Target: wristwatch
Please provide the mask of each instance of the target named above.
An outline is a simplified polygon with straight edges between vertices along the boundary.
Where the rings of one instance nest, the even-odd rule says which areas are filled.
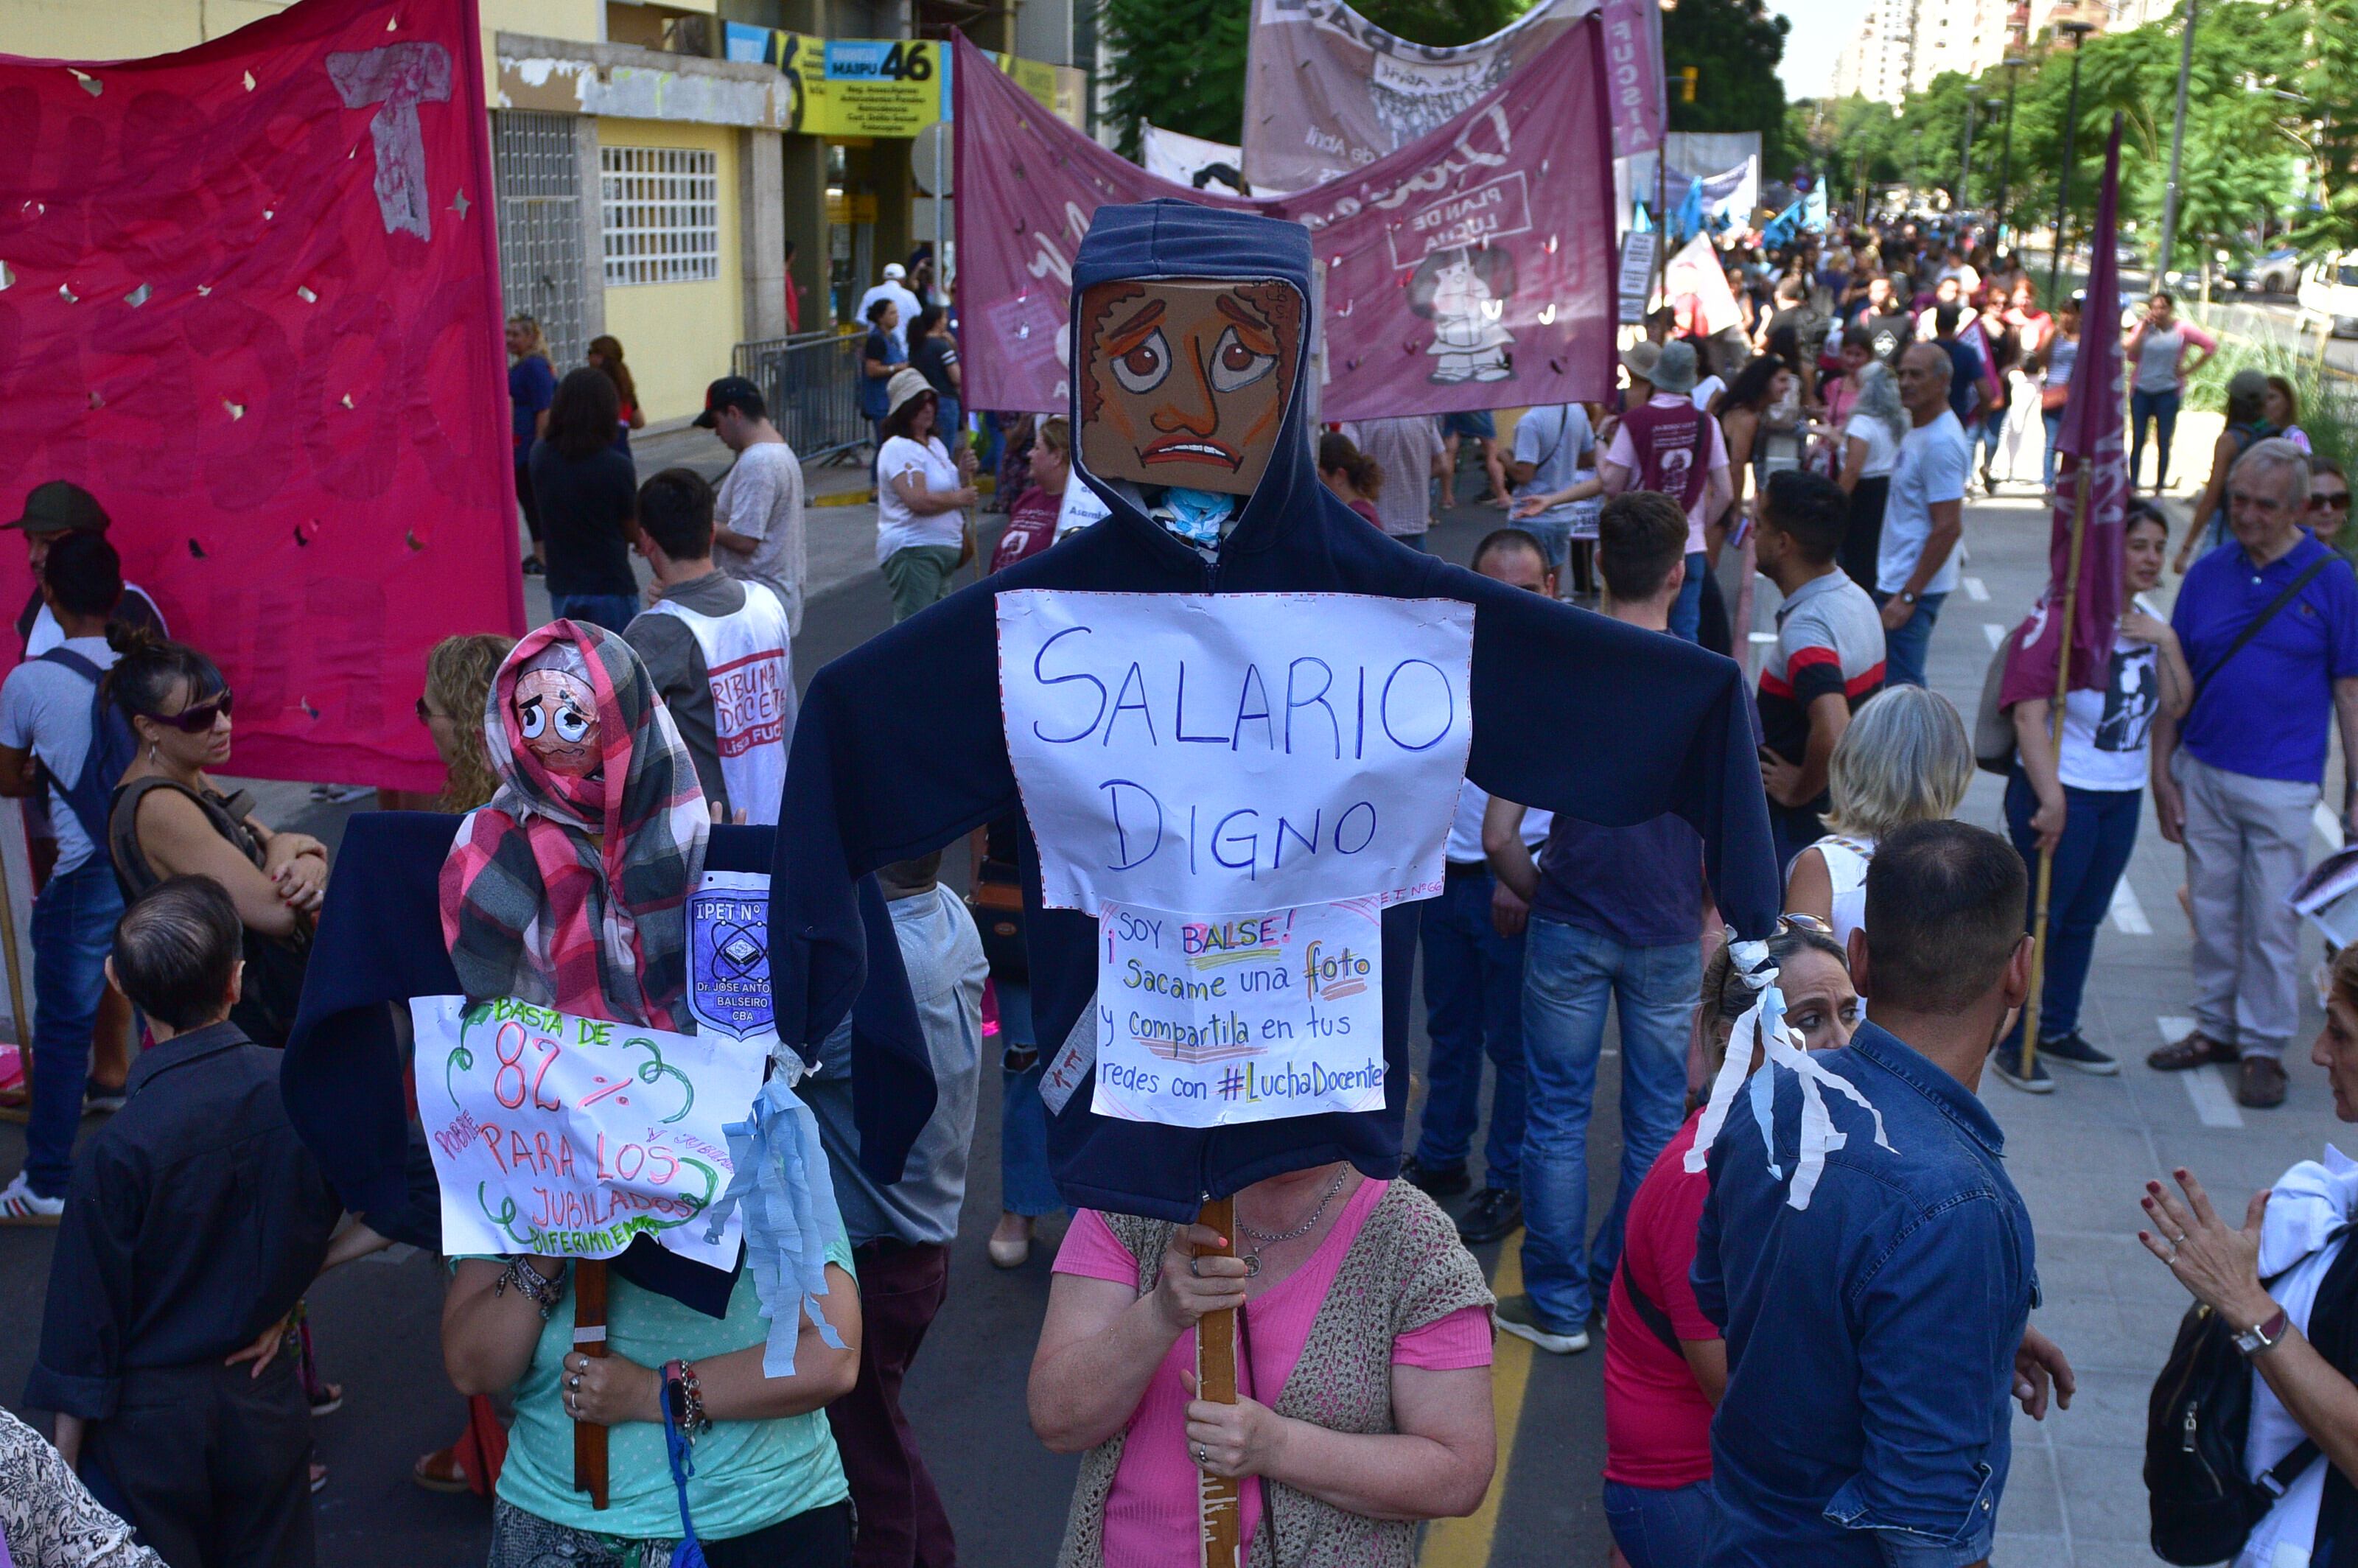
[[[1919,600],[1919,595],[1914,591],[1902,589],[1897,596],[1900,602],[1910,607],[1915,606]]]
[[[2232,1338],[2236,1349],[2248,1358],[2271,1349],[2282,1340],[2288,1329],[2288,1321],[2286,1312],[2279,1306],[2270,1318],[2255,1327],[2235,1334]]]

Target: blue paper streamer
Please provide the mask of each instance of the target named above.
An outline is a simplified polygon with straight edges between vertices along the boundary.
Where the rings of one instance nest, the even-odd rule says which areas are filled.
[[[825,1316],[817,1299],[827,1294],[827,1251],[840,1227],[830,1173],[815,1116],[782,1076],[771,1077],[755,1098],[747,1120],[723,1127],[735,1167],[730,1185],[710,1210],[708,1239],[717,1238],[730,1213],[742,1204],[746,1262],[771,1327],[763,1367],[766,1378],[793,1377],[801,1318],[806,1312],[827,1346],[842,1350],[845,1343]]]

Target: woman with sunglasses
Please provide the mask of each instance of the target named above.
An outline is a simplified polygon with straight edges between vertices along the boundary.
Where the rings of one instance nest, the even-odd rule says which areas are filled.
[[[1606,1443],[1603,1506],[1620,1561],[1631,1568],[1689,1568],[1701,1562],[1714,1510],[1709,1428],[1727,1378],[1726,1351],[1720,1331],[1701,1312],[1689,1277],[1710,1175],[1685,1170],[1684,1159],[1696,1136],[1702,1106],[1698,1097],[1684,1125],[1657,1159],[1633,1197],[1609,1300],[1604,1371]],[[1822,920],[1797,914],[1783,916],[1767,946],[1786,1002],[1786,1021],[1806,1051],[1845,1046],[1860,1020],[1860,1003],[1843,954]],[[1717,1077],[1736,1024],[1756,1000],[1724,945],[1704,968],[1699,1009],[1704,1085]]]
[[[251,799],[244,792],[225,795],[215,788],[207,770],[226,765],[231,754],[233,695],[211,660],[194,647],[119,626],[109,634],[121,657],[105,677],[109,697],[124,712],[138,741],[138,754],[114,792],[109,831],[113,861],[128,900],[172,875],[211,875],[229,892],[245,928],[244,994],[230,1016],[255,1043],[283,1048],[299,997],[314,918],[323,898],[328,869],[326,846],[309,835],[275,830],[251,815]]]
[[[2311,477],[2309,494],[2302,522],[2318,541],[2348,556],[2352,554],[2352,541],[2345,536],[2351,515],[2351,488],[2340,463],[2331,458],[2312,454],[2308,460]]]

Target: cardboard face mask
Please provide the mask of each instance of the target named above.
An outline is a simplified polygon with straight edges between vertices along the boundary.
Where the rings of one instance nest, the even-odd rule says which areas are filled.
[[[1102,478],[1246,496],[1255,490],[1273,453],[1302,359],[1303,305],[1293,287],[1273,281],[1154,279],[1112,281],[1093,286],[1083,295],[1079,445],[1087,469]]]
[[[548,773],[579,777],[593,776],[601,769],[600,724],[594,694],[587,681],[560,667],[532,667],[518,677],[514,695],[518,732]]]

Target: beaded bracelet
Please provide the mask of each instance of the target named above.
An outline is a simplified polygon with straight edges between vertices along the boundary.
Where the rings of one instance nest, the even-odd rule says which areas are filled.
[[[663,1378],[675,1421],[681,1433],[692,1441],[709,1430],[714,1423],[705,1411],[699,1381],[692,1362],[676,1359],[664,1364]]]
[[[507,1267],[495,1283],[494,1294],[503,1294],[512,1283],[521,1294],[533,1303],[543,1321],[550,1319],[565,1291],[563,1273],[552,1279],[534,1269],[527,1256],[515,1256],[509,1260]]]

